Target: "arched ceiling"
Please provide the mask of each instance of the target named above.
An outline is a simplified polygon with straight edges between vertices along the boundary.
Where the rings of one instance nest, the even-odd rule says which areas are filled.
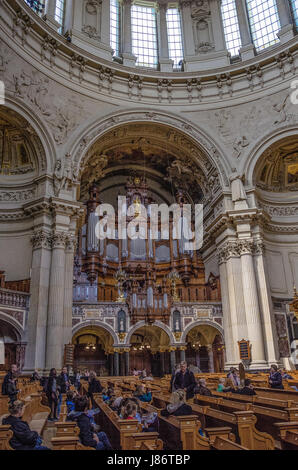
[[[38,172],[39,165],[39,161],[45,161],[44,151],[40,140],[31,125],[20,115],[14,111],[2,105],[0,108],[0,176],[1,180],[11,179],[12,176],[27,176],[31,177]]]
[[[151,345],[151,350],[153,353],[160,350],[161,348],[165,348],[169,347],[170,343],[170,339],[166,332],[160,328],[156,326],[143,326],[134,332],[132,336],[130,341],[132,344],[136,342],[138,336],[143,339],[142,340],[147,342]]]
[[[255,184],[260,188],[266,191],[280,192],[293,191],[298,191],[298,135],[292,137],[288,137],[275,143],[268,148],[260,158],[255,170],[254,179]]]
[[[178,189],[184,190],[189,196],[189,200],[195,203],[201,201],[203,197],[208,197],[220,187],[220,183],[218,173],[204,152],[189,138],[182,133],[166,126],[154,123],[135,123],[122,126],[107,133],[92,145],[84,159],[81,175],[81,199],[86,201],[88,188],[92,182],[99,183],[101,189],[109,187],[109,183],[105,184],[104,180],[110,178],[116,179],[123,175],[129,176],[133,173],[146,176],[147,181],[150,180],[150,187],[165,201],[170,198],[169,202],[173,202],[173,193]]]
[[[75,344],[83,342],[79,339],[81,338],[86,339],[92,337],[97,337],[98,339],[98,343],[101,344],[106,353],[110,351],[112,347],[114,342],[111,334],[106,330],[105,329],[98,326],[88,326],[77,331],[73,337],[72,342],[74,344]]]
[[[220,334],[218,330],[215,328],[209,325],[198,325],[189,331],[186,338],[187,342],[194,343],[199,340],[202,346],[213,344],[214,341],[216,336]]]

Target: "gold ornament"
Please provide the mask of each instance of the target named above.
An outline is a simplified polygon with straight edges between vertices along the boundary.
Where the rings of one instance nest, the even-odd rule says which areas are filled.
[[[181,340],[182,332],[174,332],[174,335],[177,342]]]
[[[298,321],[298,294],[296,290],[296,288],[294,285],[294,297],[292,303],[290,305],[290,312],[294,313],[295,316],[297,321]]]

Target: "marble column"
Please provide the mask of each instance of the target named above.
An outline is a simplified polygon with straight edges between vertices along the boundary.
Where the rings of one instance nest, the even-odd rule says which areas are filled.
[[[260,303],[260,307],[262,315],[262,322],[265,342],[264,340],[266,354],[266,358],[269,364],[279,363],[279,349],[277,339],[278,335],[277,335],[273,311],[273,307],[269,283],[268,282],[268,272],[264,252],[264,244],[262,240],[255,241],[254,250],[254,260],[257,284]]]
[[[160,368],[161,376],[163,376],[165,375],[165,354],[164,352],[160,352],[160,364],[161,370]]]
[[[278,36],[280,39],[281,43],[285,43],[292,39],[294,36],[294,29],[293,20],[290,7],[289,0],[276,0],[276,1],[280,23],[281,28],[278,34]]]
[[[125,351],[124,356],[125,354],[125,375],[128,376],[129,376],[130,370],[130,355],[129,351]]]
[[[71,343],[72,339],[72,316],[73,294],[73,275],[74,257],[76,242],[75,237],[71,235],[66,239],[65,262],[64,290],[64,313],[63,311],[64,319],[64,337],[63,344],[67,344]]]
[[[209,372],[212,373],[214,372],[214,362],[213,349],[212,344],[208,344],[210,345],[207,345],[208,358],[208,362]]]
[[[235,350],[234,346],[235,340],[233,337],[233,331],[231,319],[231,315],[229,297],[228,283],[227,276],[227,271],[225,255],[224,250],[218,257],[219,268],[221,291],[222,304],[223,314],[223,325],[225,337],[224,341],[225,345],[227,361],[229,363],[234,363],[236,359],[235,354]]]
[[[123,65],[130,66],[135,66],[136,61],[137,57],[133,55],[132,50],[132,43],[131,20],[131,14],[132,0],[122,0],[122,18],[123,16],[122,25],[122,53],[121,55],[123,59]]]
[[[61,27],[60,23],[55,20],[56,6],[56,0],[47,0],[45,6],[45,12],[44,19],[50,27],[51,27],[57,31],[61,28]]]
[[[251,35],[250,29],[245,0],[238,0],[235,2],[236,6],[237,14],[241,40],[241,44],[240,53],[242,60],[249,60],[255,56],[255,51]]]
[[[114,376],[119,376],[119,354],[118,352],[114,352]]]
[[[181,349],[180,352],[180,362],[184,362],[186,360],[186,356],[185,349]]]
[[[50,278],[51,256],[51,234],[45,230],[36,230],[33,235],[31,240],[33,248],[31,270],[30,295],[30,312],[26,327],[26,340],[28,344],[26,350],[25,363],[24,372],[31,373],[36,369],[43,371],[45,367],[46,347],[47,318],[49,286]]]
[[[46,368],[48,372],[52,368],[60,369],[62,366],[64,351],[63,345],[64,319],[64,294],[65,272],[65,250],[67,238],[67,233],[56,231],[52,238],[52,255],[50,280],[48,312],[47,331],[46,356]]]
[[[240,240],[240,249],[242,272],[242,278],[244,299],[246,319],[248,334],[247,338],[243,338],[249,340],[252,348],[252,358],[250,366],[250,369],[255,369],[266,368],[268,365],[265,358],[264,341],[262,329],[261,319],[255,272],[252,253],[253,251],[253,242],[250,240]]]
[[[224,323],[225,339],[227,351],[227,358],[226,369],[234,366],[238,366],[240,360],[239,355],[238,341],[247,338],[248,334],[246,320],[244,298],[243,293],[242,270],[239,254],[239,244],[237,240],[233,239],[223,244],[219,249],[220,255],[224,257],[226,266],[226,272],[222,266],[219,274],[224,274],[224,282],[222,288],[222,292],[224,315]],[[228,294],[228,303],[225,298]]]
[[[173,61],[169,57],[168,33],[167,30],[167,18],[166,18],[168,2],[166,1],[160,2],[158,4],[158,12],[157,16],[159,39],[158,43],[159,47],[159,56],[160,72],[173,72]]]
[[[176,361],[175,354],[175,350],[171,350],[170,353],[170,361],[171,373],[173,373],[175,369]]]
[[[114,359],[113,354],[109,354],[109,375],[112,376],[114,375]]]
[[[185,59],[195,56],[195,46],[193,32],[191,13],[191,1],[180,1],[180,8],[182,27],[183,44],[184,48],[184,53]]]

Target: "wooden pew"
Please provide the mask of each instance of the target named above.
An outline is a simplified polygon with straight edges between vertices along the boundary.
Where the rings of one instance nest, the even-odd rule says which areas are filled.
[[[154,411],[158,413],[160,425],[160,436],[165,444],[165,448],[171,450],[175,450],[179,449],[184,450],[210,450],[215,449],[226,450],[248,450],[245,447],[235,443],[235,436],[231,435],[231,427],[221,427],[206,429],[208,437],[204,437],[199,434],[200,422],[195,415],[177,417],[173,416],[167,417],[163,417],[160,413],[161,409],[157,408],[152,405],[146,403],[142,403],[142,408],[150,412]],[[215,441],[217,442],[215,446]]]
[[[162,442],[159,438],[158,433],[150,433],[142,432],[142,428],[137,420],[121,420],[115,412],[109,408],[109,406],[102,401],[97,399],[95,404],[100,408],[101,412],[98,416],[99,423],[103,431],[106,432],[114,449],[129,450],[137,450],[141,446],[142,442],[150,443],[156,450],[160,450],[162,447]]]

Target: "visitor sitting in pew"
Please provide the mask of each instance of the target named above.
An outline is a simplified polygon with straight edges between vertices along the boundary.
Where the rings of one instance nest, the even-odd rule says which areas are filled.
[[[231,366],[229,373],[227,374],[227,378],[231,380],[233,385],[235,388],[240,386],[240,379],[239,374],[236,368],[232,367]]]
[[[284,389],[284,387],[282,383],[282,376],[280,372],[278,370],[277,365],[273,364],[272,366],[271,364],[269,379],[269,385],[274,389]]]
[[[171,403],[167,405],[166,409],[162,410],[161,411],[161,415],[165,417],[172,416],[170,415],[176,416],[180,416],[191,415],[192,413],[192,407],[185,403],[185,391],[183,390],[178,390],[174,392],[173,392],[170,399]]]
[[[250,380],[249,379],[245,379],[244,383],[244,387],[236,389],[231,389],[232,393],[253,396],[251,395],[256,395],[256,393],[252,384]]]
[[[115,395],[114,385],[112,383],[107,389],[103,391],[102,397],[105,402],[109,403],[110,401],[114,399]]]
[[[231,387],[226,387],[226,379],[224,378],[220,378],[219,381],[217,388],[217,392],[229,392],[231,391]]]
[[[198,381],[198,385],[195,388],[195,393],[200,395],[207,396],[212,396],[211,390],[207,388],[206,384],[206,380],[205,379],[201,379]]]
[[[137,419],[142,426],[142,432],[159,432],[159,423],[158,416],[156,412],[148,413],[141,410],[140,403],[136,398],[127,398],[123,400],[121,406],[120,419]]]
[[[196,386],[196,383],[195,378],[193,373],[189,371],[187,367],[187,364],[184,360],[180,365],[180,371],[177,372],[173,380],[173,386],[174,390],[179,390],[183,389],[186,393],[186,400],[193,398],[194,394],[194,390]]]
[[[15,450],[51,450],[46,447],[42,445],[42,439],[36,431],[31,431],[31,430],[27,422],[23,421],[22,418],[24,411],[24,402],[17,400],[9,405],[9,410],[10,416],[4,418],[2,424],[5,425],[11,426],[11,430],[13,431],[13,436],[9,442],[11,447]]]
[[[151,391],[147,388],[147,390],[145,390],[145,386],[142,384],[141,385],[137,385],[136,391],[134,392],[134,396],[137,398],[142,402],[151,402],[152,400],[152,395]]]
[[[82,396],[76,398],[75,403],[75,411],[70,414],[73,421],[76,421],[78,426],[80,430],[79,437],[82,444],[87,447],[92,447],[98,450],[112,450],[112,448],[107,435],[103,432],[96,433],[91,423],[88,415],[89,401],[87,397],[80,397]]]
[[[2,395],[7,395],[9,398],[10,403],[12,403],[17,400],[17,396],[18,392],[17,385],[18,370],[17,365],[13,364],[11,367],[10,371],[5,375],[2,385]]]
[[[68,414],[75,410],[75,399],[79,396],[77,392],[73,391],[69,391],[66,396],[67,414]]]
[[[293,380],[293,377],[289,374],[288,373],[286,369],[285,368],[281,370],[282,379],[285,380]]]

